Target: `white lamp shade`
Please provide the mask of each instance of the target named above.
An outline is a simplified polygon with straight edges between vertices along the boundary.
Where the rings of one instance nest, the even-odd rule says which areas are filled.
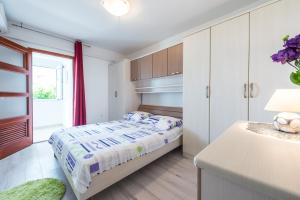
[[[127,13],[128,13],[130,6],[128,1],[126,0],[102,0],[102,4],[105,9],[113,15],[117,16],[121,16],[126,14]]]
[[[265,110],[271,111],[284,112],[300,112],[300,89],[277,89],[267,104],[265,108]]]

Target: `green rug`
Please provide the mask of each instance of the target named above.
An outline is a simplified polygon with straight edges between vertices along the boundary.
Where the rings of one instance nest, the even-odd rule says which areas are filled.
[[[61,200],[65,192],[65,185],[60,181],[56,179],[46,178],[48,179],[42,179],[28,182],[24,184],[8,190],[6,191],[0,192],[0,200]]]

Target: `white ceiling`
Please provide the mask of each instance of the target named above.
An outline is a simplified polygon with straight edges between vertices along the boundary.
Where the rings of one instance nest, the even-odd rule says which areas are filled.
[[[201,24],[212,19],[223,15],[257,1],[258,0],[130,0],[131,8],[130,12],[126,15],[120,18],[110,15],[100,4],[100,0],[0,0],[4,5],[9,20],[23,23],[42,30],[58,34],[74,39],[79,39],[97,46],[127,55],[155,43],[174,35]]]

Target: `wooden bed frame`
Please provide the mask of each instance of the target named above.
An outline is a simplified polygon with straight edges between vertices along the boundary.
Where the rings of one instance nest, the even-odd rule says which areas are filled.
[[[65,174],[78,200],[85,200],[91,197],[117,182],[145,166],[164,155],[182,145],[182,136],[176,140],[166,145],[159,149],[145,155],[129,161],[121,165],[119,165],[92,178],[92,182],[88,190],[84,193],[79,193],[76,189],[73,184],[72,179],[68,174],[69,173],[62,163],[60,159],[58,159],[59,163]],[[138,109],[139,111],[143,111],[148,112],[153,114],[170,116],[178,118],[182,118],[182,108],[174,107],[155,106],[149,105],[140,105]]]

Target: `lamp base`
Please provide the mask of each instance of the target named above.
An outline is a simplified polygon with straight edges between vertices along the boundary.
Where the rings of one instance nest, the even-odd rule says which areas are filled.
[[[300,132],[300,115],[294,113],[282,112],[284,113],[280,113],[274,117],[273,122],[274,128],[280,131],[281,131],[289,133],[296,133]]]

